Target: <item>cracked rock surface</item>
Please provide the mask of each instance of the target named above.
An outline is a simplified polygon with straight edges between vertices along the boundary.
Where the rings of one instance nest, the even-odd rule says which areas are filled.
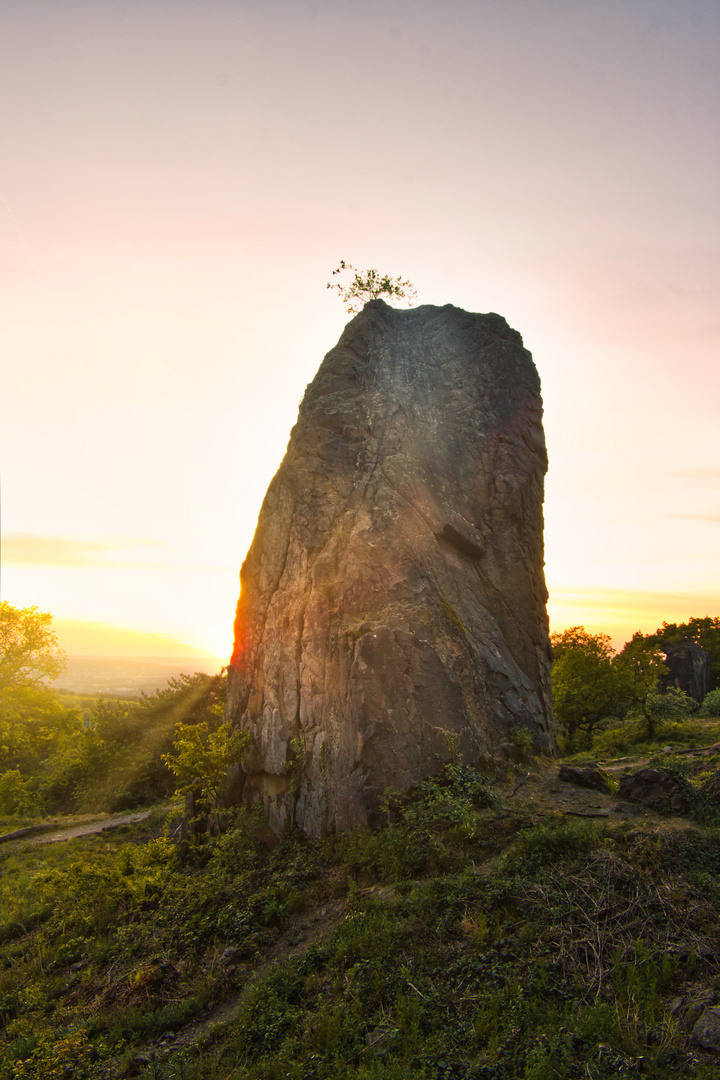
[[[476,765],[489,761],[517,727],[527,730],[538,748],[554,749],[550,704],[549,649],[543,559],[543,481],[547,465],[538,374],[521,338],[498,314],[475,315],[450,306],[399,311],[373,300],[350,322],[305,393],[285,457],[265,496],[253,542],[242,569],[228,697],[228,718],[251,735],[251,745],[233,782],[230,798],[264,802],[267,819],[276,833],[293,822],[310,835],[346,829],[372,819],[387,788],[405,790],[452,759]]]

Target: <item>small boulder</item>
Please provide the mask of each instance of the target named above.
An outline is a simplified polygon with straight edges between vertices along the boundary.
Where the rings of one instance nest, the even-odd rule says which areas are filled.
[[[235,945],[230,945],[222,953],[218,961],[219,966],[224,967],[234,964],[237,960],[242,958],[243,950]]]
[[[620,779],[617,795],[623,801],[639,803],[651,809],[681,813],[687,810],[687,798],[685,790],[679,778],[669,770],[663,769],[645,768],[625,775]]]
[[[704,1049],[720,1052],[720,1008],[716,1007],[706,1008],[695,1025],[691,1036],[692,1041]]]
[[[560,780],[583,787],[608,793],[610,789],[607,774],[600,767],[581,767],[564,765],[559,768],[558,776]]]
[[[695,984],[684,994],[673,1001],[671,1008],[671,1015],[680,1018],[686,1031],[690,1031],[697,1023],[702,1015],[716,1003],[716,995],[713,989],[701,984]]]

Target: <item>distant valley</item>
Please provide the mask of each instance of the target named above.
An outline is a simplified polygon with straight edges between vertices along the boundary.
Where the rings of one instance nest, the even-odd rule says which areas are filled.
[[[127,657],[105,656],[68,656],[66,673],[52,684],[56,690],[66,689],[78,693],[102,693],[132,697],[140,697],[143,692],[150,694],[165,687],[168,680],[183,673],[190,674],[197,672],[212,674],[220,671],[224,661],[210,657]]]

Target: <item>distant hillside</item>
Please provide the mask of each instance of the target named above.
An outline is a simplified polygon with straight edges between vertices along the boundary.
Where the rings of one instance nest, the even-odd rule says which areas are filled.
[[[125,657],[103,656],[69,656],[67,662],[67,671],[52,685],[57,689],[68,689],[78,693],[105,693],[139,697],[143,692],[152,693],[164,687],[168,680],[182,673],[202,672],[213,675],[221,669],[222,661],[211,657]]]

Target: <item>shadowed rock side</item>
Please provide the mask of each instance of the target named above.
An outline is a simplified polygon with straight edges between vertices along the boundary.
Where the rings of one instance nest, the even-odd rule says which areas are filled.
[[[675,642],[668,642],[660,645],[661,650],[665,653],[665,662],[668,673],[660,677],[661,684],[665,690],[671,687],[676,687],[692,697],[698,704],[702,703],[710,688],[710,653],[688,638]]]
[[[399,311],[373,300],[350,322],[305,393],[284,461],[267,491],[252,545],[242,570],[229,682],[228,717],[253,737],[234,795],[249,802],[262,797],[271,827],[277,832],[293,821],[310,836],[367,822],[387,788],[406,789],[453,757],[472,764],[487,761],[517,726],[528,730],[537,746],[552,751],[546,592],[543,573],[543,480],[546,464],[539,377],[521,338],[499,315],[475,315],[450,306]]]

